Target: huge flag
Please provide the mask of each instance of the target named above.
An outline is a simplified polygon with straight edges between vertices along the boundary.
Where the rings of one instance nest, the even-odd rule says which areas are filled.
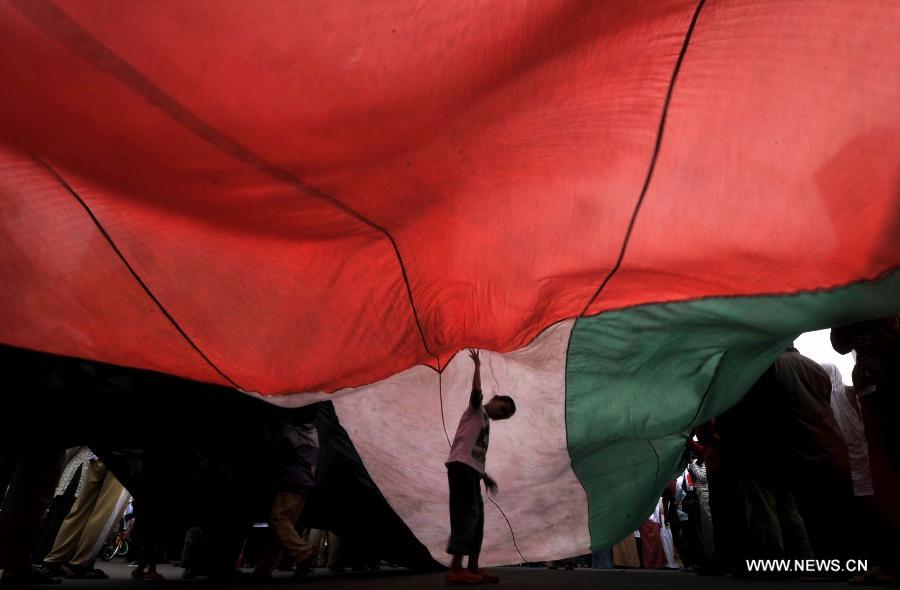
[[[10,345],[164,372],[241,389],[279,404],[299,405],[329,396],[377,486],[416,536],[440,559],[449,528],[444,459],[468,393],[471,365],[459,349],[484,348],[485,391],[513,394],[520,412],[494,429],[487,467],[502,489],[488,506],[485,562],[497,563],[562,557],[613,544],[642,520],[681,460],[687,431],[734,403],[784,346],[801,331],[897,313],[900,298],[900,3],[832,0],[473,1],[183,2],[5,0],[0,6],[0,341]]]

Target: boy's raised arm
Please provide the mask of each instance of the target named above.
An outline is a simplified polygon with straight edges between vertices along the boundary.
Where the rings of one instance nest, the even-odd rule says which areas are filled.
[[[475,364],[473,379],[472,390],[470,398],[470,407],[477,409],[481,407],[483,397],[481,389],[480,372],[480,363],[479,352],[474,349],[469,349],[469,355]]]

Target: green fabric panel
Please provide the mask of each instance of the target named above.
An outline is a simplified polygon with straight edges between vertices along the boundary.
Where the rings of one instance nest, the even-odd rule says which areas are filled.
[[[591,543],[594,550],[614,545],[632,531],[650,514],[663,487],[682,470],[685,459],[684,446],[689,430],[734,405],[787,345],[802,332],[900,313],[900,271],[895,270],[881,279],[826,291],[774,296],[728,297],[642,306],[579,319],[571,333],[566,370],[567,444],[574,469],[588,495]]]

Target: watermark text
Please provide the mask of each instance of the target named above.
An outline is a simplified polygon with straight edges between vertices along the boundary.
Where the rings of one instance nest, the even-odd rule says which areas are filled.
[[[851,559],[844,561],[837,559],[824,560],[814,559],[754,559],[745,561],[748,572],[817,573],[865,573],[868,569],[867,560]]]

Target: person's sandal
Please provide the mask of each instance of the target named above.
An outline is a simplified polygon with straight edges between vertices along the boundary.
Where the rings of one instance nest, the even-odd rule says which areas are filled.
[[[62,567],[63,564],[59,563],[47,562],[43,562],[40,567],[40,571],[45,575],[50,577],[59,578],[63,578],[66,574]]]
[[[156,571],[147,571],[142,578],[143,581],[156,582],[165,581],[165,577],[161,574]]]
[[[483,583],[483,579],[481,575],[472,572],[467,569],[463,569],[455,572],[448,571],[445,578],[448,585],[475,585]]]

